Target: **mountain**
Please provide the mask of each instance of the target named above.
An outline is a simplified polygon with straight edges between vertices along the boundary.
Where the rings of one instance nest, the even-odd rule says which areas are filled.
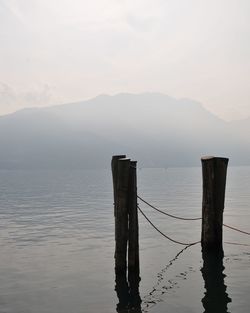
[[[155,167],[186,166],[199,165],[201,155],[213,155],[228,156],[231,164],[245,165],[250,163],[250,140],[247,136],[250,132],[249,121],[239,122],[226,122],[206,110],[200,103],[186,99],[175,99],[162,94],[151,93],[143,94],[119,94],[114,96],[102,95],[86,101],[39,109],[24,109],[9,115],[0,117],[0,144],[1,148],[0,161],[0,168],[100,168],[109,167],[112,155],[123,153],[127,154],[139,162],[139,167]]]

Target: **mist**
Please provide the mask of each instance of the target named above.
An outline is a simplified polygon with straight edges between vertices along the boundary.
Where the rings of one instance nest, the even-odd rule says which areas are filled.
[[[241,119],[250,116],[249,44],[250,26],[250,2],[246,0],[233,1],[227,0],[184,1],[180,0],[139,0],[135,1],[105,0],[80,1],[76,0],[0,0],[0,37],[1,41],[0,60],[0,116],[27,107],[43,107],[63,103],[69,103],[90,99],[104,93],[114,95],[121,92],[134,93],[159,92],[178,98],[186,97],[200,101],[210,111],[226,120]]]
[[[176,99],[163,94],[156,93],[128,94],[123,93],[114,96],[102,95],[86,101],[43,108],[25,109],[0,118],[0,143],[1,147],[0,168],[24,168],[29,169],[46,168],[67,168],[71,169],[84,168],[105,168],[109,167],[111,155],[124,153],[139,161],[139,167],[159,167],[196,166],[200,164],[200,156],[205,155],[217,155],[229,157],[231,165],[250,165],[250,141],[248,136],[250,132],[249,119],[232,122],[226,122],[205,109],[199,102],[186,99]]]

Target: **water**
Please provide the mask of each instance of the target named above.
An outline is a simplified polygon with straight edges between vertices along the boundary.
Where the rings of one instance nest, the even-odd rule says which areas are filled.
[[[0,313],[91,313],[100,312],[105,313],[116,312],[117,297],[114,288],[114,224],[111,174],[109,170],[95,171],[6,171],[0,170],[0,193]],[[250,247],[224,244],[225,256],[223,260],[217,260],[219,272],[213,277],[210,265],[204,267],[199,244],[180,252],[182,247],[168,241],[159,235],[140,214],[140,239],[141,281],[140,288],[143,312],[180,312],[184,313],[207,312],[222,312],[246,313],[250,305],[250,274],[249,269]],[[196,217],[201,215],[201,168],[177,168],[175,169],[146,169],[138,170],[138,194],[158,207],[173,214],[188,217]],[[225,223],[250,231],[250,167],[229,167],[224,218]],[[200,239],[200,221],[181,221],[162,216],[141,204],[143,210],[164,233],[178,240],[192,242]],[[225,228],[223,240],[250,244],[249,237]],[[216,307],[210,307],[206,305],[208,299],[216,301]],[[221,296],[213,298],[216,294]]]

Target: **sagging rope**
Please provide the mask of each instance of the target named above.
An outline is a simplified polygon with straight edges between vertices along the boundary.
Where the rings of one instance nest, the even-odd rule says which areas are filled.
[[[237,228],[230,226],[226,224],[223,224],[223,226],[231,229],[235,231],[237,231],[244,234],[249,235],[250,235],[250,233],[249,233],[245,231],[243,231]]]
[[[145,214],[140,208],[138,205],[137,207],[140,212],[144,217],[150,224],[154,229],[167,239],[177,244],[183,245],[187,247],[195,245],[201,242],[202,241],[199,241],[191,243],[184,243],[173,239],[165,234],[156,227]],[[226,241],[223,243],[228,244],[241,246],[245,246],[250,247],[250,245],[248,244],[232,242],[228,242]]]
[[[168,236],[158,229],[150,220],[140,208],[141,207],[137,206],[140,212],[150,224],[151,226],[163,236],[169,240],[175,243],[186,246],[190,246],[200,243],[200,241],[195,242],[191,243],[184,243],[173,239]]]
[[[137,198],[146,204],[150,207],[159,212],[163,214],[172,218],[178,219],[181,220],[188,220],[192,221],[196,220],[200,220],[203,218],[185,218],[176,216],[163,211],[157,208],[139,196],[137,196]],[[250,233],[239,229],[235,227],[225,224],[223,224],[223,226],[235,231],[248,235],[250,235]]]
[[[250,245],[249,244],[239,243],[233,242],[229,242],[225,241],[224,243],[233,245],[244,246],[248,246],[249,248]]]
[[[146,204],[155,210],[159,212],[172,218],[173,218],[181,220],[201,220],[201,218],[185,218],[176,216],[165,212],[157,208],[149,203],[145,200],[139,196],[136,197]]]

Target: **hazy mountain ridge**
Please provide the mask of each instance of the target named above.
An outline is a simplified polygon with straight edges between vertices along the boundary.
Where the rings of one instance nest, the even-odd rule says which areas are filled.
[[[79,168],[108,167],[112,154],[126,153],[139,161],[140,166],[159,167],[197,165],[201,155],[208,154],[225,155],[229,157],[231,164],[237,164],[241,165],[250,164],[250,140],[246,134],[250,132],[250,122],[226,122],[208,111],[200,103],[186,99],[175,99],[158,93],[148,93],[144,94],[119,94],[114,96],[102,95],[86,101],[38,109],[25,109],[6,116],[0,117],[0,141],[1,147],[0,168]]]

